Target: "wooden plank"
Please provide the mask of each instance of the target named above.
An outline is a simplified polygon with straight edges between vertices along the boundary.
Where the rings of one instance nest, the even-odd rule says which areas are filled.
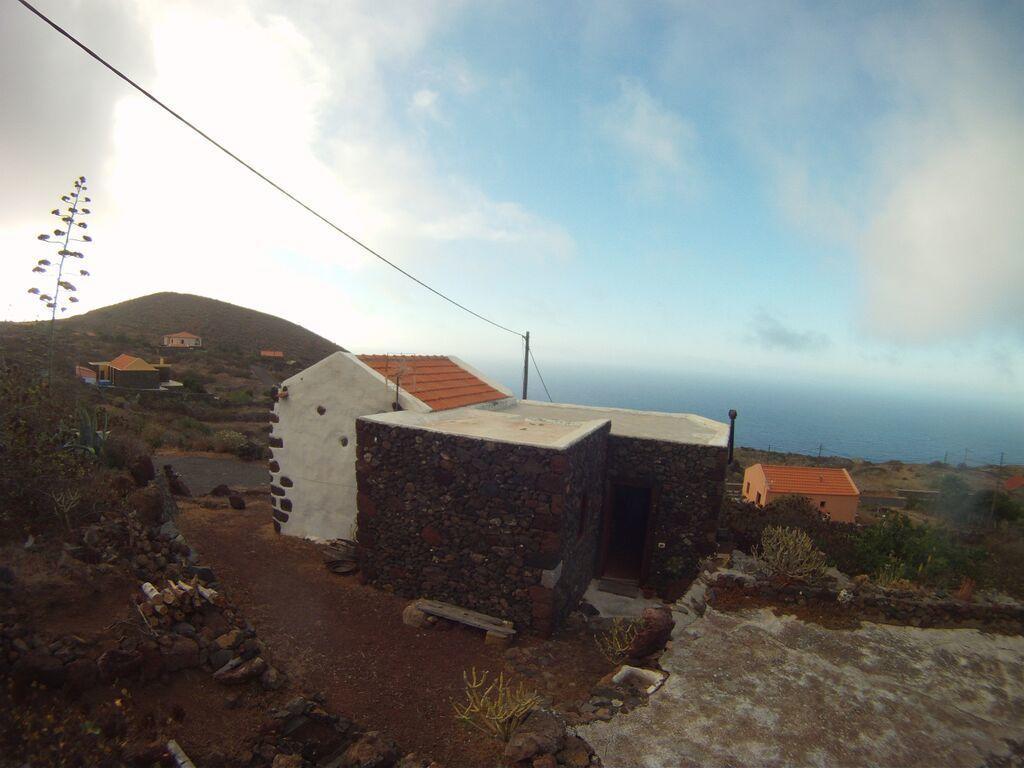
[[[488,615],[436,600],[420,599],[414,604],[417,609],[426,613],[458,622],[499,635],[508,636],[514,635],[516,631],[511,622],[501,620]]]

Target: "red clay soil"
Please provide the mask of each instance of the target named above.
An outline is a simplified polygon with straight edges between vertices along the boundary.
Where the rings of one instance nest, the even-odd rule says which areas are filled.
[[[328,708],[351,718],[362,727],[381,731],[395,739],[403,750],[427,755],[451,768],[492,765],[500,761],[500,746],[454,722],[451,701],[462,699],[462,670],[505,670],[503,649],[483,644],[483,633],[461,627],[418,629],[403,625],[400,614],[409,601],[358,583],[357,577],[340,577],[326,570],[320,548],[311,542],[274,533],[268,501],[250,501],[245,512],[207,508],[194,502],[182,502],[178,525],[205,564],[212,566],[226,595],[240,608],[269,647],[274,663],[284,670],[300,690],[325,693]],[[543,644],[554,662],[529,683],[557,701],[580,699],[609,668],[588,640],[568,638]],[[524,639],[522,645],[537,645],[541,641]]]
[[[91,746],[82,731],[98,723],[121,722],[113,731],[128,742],[176,739],[200,765],[220,765],[226,760],[238,765],[248,762],[247,751],[268,711],[283,704],[292,691],[265,692],[253,687],[228,689],[213,680],[208,670],[184,670],[154,682],[122,681],[120,685],[99,685],[71,702],[62,694],[41,690],[29,692],[29,699],[11,700],[11,690],[0,691],[0,752],[24,753],[31,766],[65,764],[106,765],[113,758],[101,738]],[[59,568],[55,545],[44,551],[25,551],[21,546],[0,547],[0,561],[14,572],[19,587],[12,596],[26,623],[48,641],[71,633],[83,639],[95,658],[105,649],[116,647],[121,634],[143,633],[130,599],[138,588],[138,583],[122,573],[97,574],[75,560],[66,560]],[[226,707],[228,695],[239,698],[235,706]]]

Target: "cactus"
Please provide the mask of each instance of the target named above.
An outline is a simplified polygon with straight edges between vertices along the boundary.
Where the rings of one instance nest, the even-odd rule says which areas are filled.
[[[456,720],[489,736],[507,742],[516,728],[521,724],[531,710],[539,705],[540,699],[536,692],[525,688],[521,681],[516,688],[502,673],[488,685],[487,681],[489,672],[485,670],[480,676],[473,667],[470,675],[463,671],[466,700],[465,704],[453,703]]]
[[[764,529],[760,546],[755,548],[753,553],[769,576],[792,580],[811,581],[821,576],[826,566],[825,555],[815,547],[809,536],[802,530],[796,528],[776,527],[772,526]]]
[[[608,661],[614,664],[619,664],[625,659],[632,644],[640,629],[640,622],[635,620],[629,620],[622,618],[615,618],[609,630],[597,636],[596,640],[599,650]]]
[[[96,456],[100,454],[110,433],[107,429],[99,430],[97,414],[84,406],[80,406],[78,410],[78,428],[71,431],[72,439],[65,444],[65,449],[80,451]],[[106,427],[107,415],[104,411],[104,427]]]

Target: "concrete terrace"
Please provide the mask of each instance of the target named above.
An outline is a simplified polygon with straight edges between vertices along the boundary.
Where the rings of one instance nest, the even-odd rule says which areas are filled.
[[[452,435],[471,437],[500,442],[548,448],[562,449],[570,446],[606,424],[608,419],[592,419],[580,421],[557,420],[528,416],[520,413],[467,407],[450,410],[425,413],[409,411],[403,411],[364,416],[361,420]]]
[[[519,400],[495,406],[500,412],[515,414],[523,417],[541,419],[556,419],[571,422],[598,420],[611,422],[611,435],[687,444],[725,447],[728,441],[729,425],[693,414],[674,413],[551,403],[529,400]]]

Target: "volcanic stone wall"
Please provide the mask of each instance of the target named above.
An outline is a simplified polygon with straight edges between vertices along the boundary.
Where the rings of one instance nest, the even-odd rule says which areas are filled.
[[[691,577],[696,573],[699,558],[714,551],[719,515],[723,500],[727,462],[727,448],[693,445],[611,435],[608,448],[608,478],[610,482],[650,486],[652,490],[652,523],[647,544],[650,549],[646,584],[659,589],[677,579]]]
[[[564,449],[537,447],[459,436],[359,419],[357,425],[358,542],[360,567],[366,581],[406,596],[438,599],[515,622],[516,626],[547,635],[576,604],[593,574],[599,537],[608,423]]]

